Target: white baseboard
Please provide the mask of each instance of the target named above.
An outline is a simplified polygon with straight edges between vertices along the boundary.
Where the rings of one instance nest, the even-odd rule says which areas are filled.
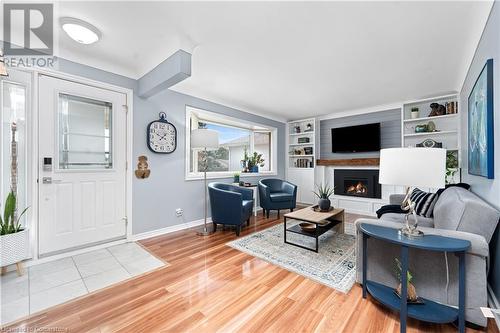
[[[500,303],[493,292],[493,291],[488,283],[487,285],[488,297],[488,304],[490,307],[491,308],[500,309]],[[500,328],[500,316],[496,314],[495,315],[495,321],[497,325],[498,328]]]
[[[204,219],[199,219],[201,220],[197,220],[180,224],[175,225],[167,227],[146,232],[130,236],[132,241],[136,241],[163,235],[170,233],[203,225],[204,223]],[[211,218],[207,218],[207,223],[212,223]]]

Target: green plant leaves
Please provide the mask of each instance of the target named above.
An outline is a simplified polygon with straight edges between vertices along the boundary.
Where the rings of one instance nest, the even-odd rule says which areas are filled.
[[[0,235],[4,235],[19,232],[23,230],[23,228],[20,223],[21,217],[25,214],[29,207],[26,207],[19,215],[15,221],[14,219],[16,208],[16,198],[15,194],[11,191],[8,195],[5,201],[3,219],[0,215]]]
[[[327,182],[327,184],[323,185],[323,184],[316,185],[317,190],[316,191],[312,191],[314,195],[315,195],[320,199],[329,199],[332,194],[333,196],[335,187],[330,187]]]

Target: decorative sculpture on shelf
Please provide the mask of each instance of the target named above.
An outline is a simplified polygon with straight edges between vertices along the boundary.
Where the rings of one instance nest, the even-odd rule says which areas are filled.
[[[436,103],[430,103],[431,111],[429,115],[429,117],[445,115],[446,113],[446,107],[443,105]]]

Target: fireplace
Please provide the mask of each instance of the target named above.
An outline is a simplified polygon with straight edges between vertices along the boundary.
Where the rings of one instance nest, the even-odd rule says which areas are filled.
[[[379,183],[379,171],[371,169],[334,169],[334,177],[335,195],[342,195],[369,198],[381,198],[381,186]]]

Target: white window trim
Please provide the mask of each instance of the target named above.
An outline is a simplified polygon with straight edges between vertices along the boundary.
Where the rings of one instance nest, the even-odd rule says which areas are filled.
[[[216,113],[202,109],[187,105],[186,104],[185,119],[185,180],[199,180],[204,178],[204,172],[190,172],[190,133],[190,121],[192,113],[200,114],[226,121],[232,126],[257,130],[265,130],[271,132],[271,155],[270,159],[271,167],[271,171],[261,171],[257,173],[240,173],[240,178],[246,178],[268,176],[273,176],[277,175],[277,147],[278,135],[277,128],[249,121],[243,121],[236,118]],[[233,178],[235,171],[226,171],[222,172],[207,172],[207,179],[216,179]]]

